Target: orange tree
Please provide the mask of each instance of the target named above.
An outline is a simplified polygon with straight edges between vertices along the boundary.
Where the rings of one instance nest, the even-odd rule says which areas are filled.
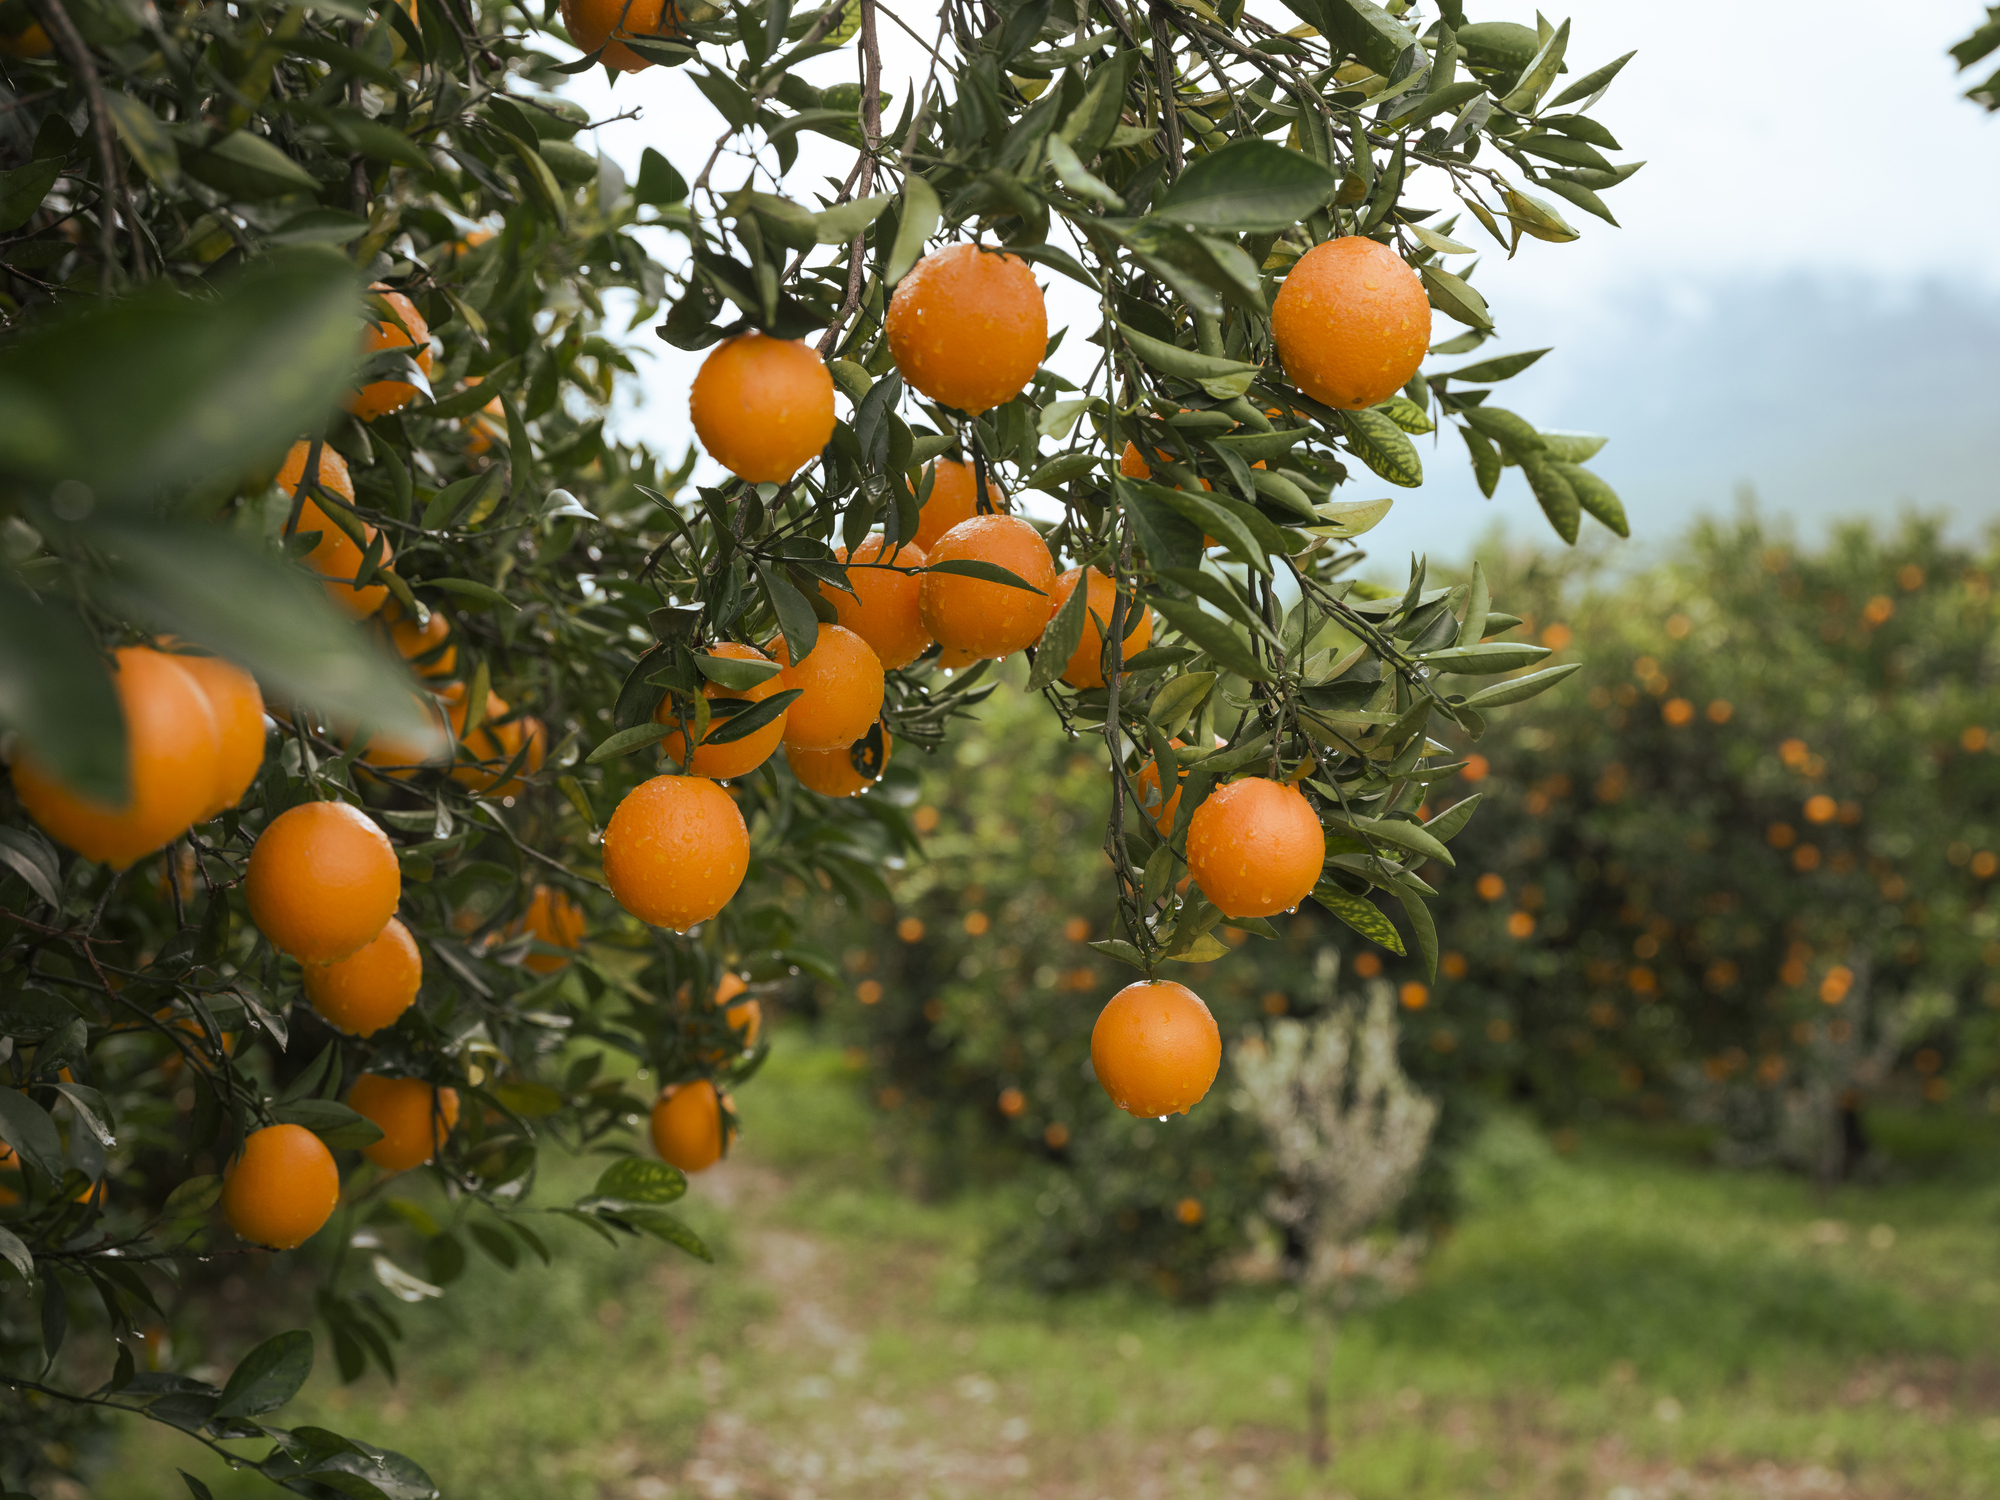
[[[1414,434],[1455,426],[1485,487],[1517,465],[1561,536],[1623,515],[1579,446],[1487,401],[1528,354],[1422,375],[1434,308],[1464,327],[1437,348],[1462,355],[1493,333],[1459,220],[1507,247],[1577,236],[1552,199],[1609,219],[1600,195],[1635,169],[1588,111],[1623,64],[1571,69],[1568,32],[1346,0],[1298,0],[1289,30],[1242,9],[950,5],[910,23],[873,3],[563,7],[563,19],[470,0],[221,10],[10,0],[0,10],[0,506],[0,708],[9,742],[0,1106],[6,1482],[73,1462],[61,1430],[117,1410],[150,1416],[302,1493],[427,1495],[419,1465],[350,1437],[272,1419],[312,1367],[314,1336],[293,1329],[250,1351],[220,1387],[182,1373],[202,1320],[176,1289],[293,1243],[343,1376],[394,1364],[395,1302],[440,1294],[470,1254],[541,1259],[551,1218],[704,1250],[664,1208],[729,1142],[758,1027],[740,989],[822,962],[797,942],[782,883],[879,898],[878,865],[914,842],[896,802],[866,789],[981,698],[984,662],[1023,650],[1066,728],[1101,746],[1114,925],[1098,952],[1139,969],[1214,958],[1308,894],[1363,931],[1388,937],[1387,897],[1435,953],[1423,863],[1464,823],[1419,818],[1425,785],[1449,772],[1435,726],[1477,735],[1488,712],[1548,687],[1538,647],[1506,643],[1483,582],[1368,599],[1346,575],[1386,503],[1340,486],[1419,480]],[[683,495],[685,475],[604,425],[628,357],[604,330],[614,289],[705,359],[690,414],[730,481]],[[577,144],[582,113],[550,92],[597,63],[619,73],[683,66],[729,124],[698,162],[646,151],[634,181]],[[885,21],[931,36],[932,63],[886,120],[877,35]],[[849,178],[811,200],[783,191],[805,129],[857,148]],[[548,1143],[615,1157],[581,1198],[530,1200]],[[1049,337],[1035,268],[1086,286],[1100,318]],[[851,44],[860,89],[811,87],[797,66]],[[1062,339],[1098,347],[1080,385],[1042,363]],[[627,1133],[651,1105],[656,1162]],[[544,31],[586,50],[563,64],[539,46]],[[1035,526],[993,497],[1036,492]]]

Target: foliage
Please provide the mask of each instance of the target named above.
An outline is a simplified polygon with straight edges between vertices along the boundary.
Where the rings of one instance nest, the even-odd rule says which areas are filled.
[[[1949,50],[1961,72],[2000,50],[2000,7],[1988,7],[1986,21]],[[1966,97],[1992,111],[2000,110],[2000,72],[1967,91]]]
[[[470,1105],[430,1178],[441,1197],[356,1167],[313,1294],[343,1376],[394,1366],[395,1303],[434,1297],[476,1249],[506,1265],[548,1257],[537,1214],[704,1250],[663,1207],[685,1187],[673,1170],[614,1160],[591,1192],[555,1208],[528,1202],[545,1145],[619,1153],[654,1081],[745,1082],[757,1067],[709,999],[726,966],[759,983],[827,964],[797,942],[778,882],[881,900],[878,866],[917,847],[889,786],[849,804],[822,801],[772,764],[739,786],[761,882],[690,936],[647,931],[604,899],[593,842],[603,816],[656,764],[660,706],[707,721],[711,641],[785,639],[800,658],[844,573],[832,543],[913,534],[928,459],[955,452],[1060,506],[1051,550],[1117,576],[1109,641],[1146,605],[1164,629],[1099,690],[1054,685],[1082,633],[1084,589],[1051,622],[1030,674],[1069,728],[1103,729],[1117,962],[1218,958],[1217,909],[1176,882],[1188,816],[1218,779],[1255,767],[1302,777],[1335,840],[1320,900],[1364,930],[1390,931],[1371,893],[1393,896],[1434,955],[1422,864],[1459,825],[1421,827],[1423,787],[1443,774],[1433,721],[1477,736],[1488,712],[1556,680],[1478,684],[1532,662],[1479,582],[1372,599],[1347,575],[1384,501],[1331,498],[1363,470],[1406,487],[1422,472],[1409,433],[1456,425],[1486,489],[1514,464],[1567,540],[1586,511],[1622,533],[1617,498],[1582,465],[1600,440],[1543,433],[1486,397],[1538,355],[1510,355],[1424,378],[1372,409],[1334,412],[1284,383],[1266,310],[1286,268],[1325,239],[1365,234],[1403,255],[1468,352],[1494,330],[1449,219],[1412,201],[1421,167],[1504,246],[1577,237],[1541,191],[1609,219],[1599,194],[1637,169],[1587,114],[1624,60],[1562,86],[1570,31],[1311,0],[1288,33],[1230,6],[1140,15],[1111,0],[1057,15],[1045,1],[938,12],[936,66],[884,130],[874,0],[794,15],[787,2],[690,6],[628,47],[651,63],[686,67],[731,125],[691,180],[650,150],[635,181],[575,144],[582,112],[548,93],[579,68],[538,49],[554,15],[457,0],[222,9],[45,0],[0,9],[0,244],[7,324],[0,355],[3,727],[83,792],[116,799],[127,763],[103,648],[165,632],[254,669],[284,730],[246,800],[128,876],[68,857],[7,807],[0,1119],[20,1180],[0,1242],[9,1484],[40,1471],[44,1414],[63,1402],[145,1412],[305,1493],[429,1494],[416,1464],[323,1429],[268,1424],[312,1360],[303,1332],[257,1347],[220,1387],[154,1364],[170,1279],[245,1255],[214,1238],[207,1209],[239,1138],[272,1119],[305,1124],[342,1152],[370,1139],[338,1094],[364,1068],[451,1085]],[[421,1006],[365,1042],[331,1036],[297,999],[297,974],[244,921],[243,862],[272,817],[314,797],[355,801],[392,832],[428,974]],[[813,468],[789,483],[678,490],[689,470],[609,436],[604,419],[631,361],[604,323],[614,292],[688,349],[746,327],[819,338],[852,409]],[[1104,312],[1085,389],[1044,368],[1021,396],[978,417],[908,400],[881,329],[887,292],[932,241],[987,236],[1092,290]],[[289,566],[316,538],[298,525],[307,497],[362,551],[355,584],[381,584],[411,618],[443,611],[462,681],[458,763],[390,774],[380,753],[432,720],[410,677]],[[892,675],[883,717],[908,757],[984,696],[981,669],[941,676],[933,656]],[[860,147],[854,173],[816,206],[778,192],[805,129]],[[277,491],[267,477],[294,438],[347,459],[358,496]],[[558,950],[519,925],[540,883],[583,902],[589,946]],[[1130,806],[1146,758],[1187,769],[1180,819],[1162,838]],[[859,97],[804,84],[796,65],[858,38]],[[412,387],[412,404],[363,423],[335,409],[356,381]],[[1162,455],[1149,484],[1116,472],[1127,439]],[[435,345],[393,304],[363,286],[407,293]],[[686,243],[684,271],[648,251],[666,235]]]

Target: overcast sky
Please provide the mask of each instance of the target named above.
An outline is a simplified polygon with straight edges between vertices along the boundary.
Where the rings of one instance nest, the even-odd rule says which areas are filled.
[[[1984,18],[1974,0],[1642,3],[1593,0],[1570,6],[1572,72],[1638,50],[1595,114],[1646,167],[1606,198],[1624,228],[1573,212],[1584,238],[1564,246],[1529,241],[1515,260],[1486,255],[1477,274],[1500,329],[1493,351],[1554,344],[1555,352],[1506,390],[1505,403],[1545,426],[1608,433],[1613,440],[1593,465],[1625,494],[1642,551],[1672,535],[1697,511],[1727,508],[1741,486],[1809,528],[1832,515],[1889,514],[1905,502],[1952,510],[1966,530],[2000,514],[2000,120],[1967,103],[1945,49]],[[1511,470],[1491,503],[1470,485],[1461,444],[1450,438],[1426,452],[1427,484],[1404,492],[1371,544],[1384,558],[1418,550],[1459,557],[1472,534],[1498,519],[1516,536],[1547,535],[1523,480]],[[680,70],[653,68],[607,89],[598,71],[568,89],[598,116],[638,107],[641,117],[597,130],[597,145],[631,171],[650,144],[692,179],[724,124]],[[632,341],[653,353],[626,430],[678,454],[689,440],[685,393],[699,361],[639,330]],[[810,133],[793,177],[800,198],[827,173],[845,176],[852,154]],[[885,80],[898,114],[922,52],[885,22]],[[1091,312],[1058,276],[1050,280],[1052,325]],[[810,65],[815,83],[855,77],[853,49]],[[1533,21],[1532,9],[1471,2],[1472,18]],[[1273,0],[1255,1],[1276,25],[1294,22]],[[1354,497],[1389,488],[1366,474]],[[1458,330],[1440,316],[1438,338]]]

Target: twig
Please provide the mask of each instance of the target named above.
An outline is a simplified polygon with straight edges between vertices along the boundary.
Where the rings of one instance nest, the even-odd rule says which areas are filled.
[[[136,230],[137,216],[118,164],[113,127],[106,107],[101,81],[91,53],[60,0],[32,0],[86,95],[102,181],[99,220],[102,288],[109,293],[117,269],[116,228],[112,216],[112,195],[115,191],[131,239],[134,279],[144,280],[146,269],[142,245]]]

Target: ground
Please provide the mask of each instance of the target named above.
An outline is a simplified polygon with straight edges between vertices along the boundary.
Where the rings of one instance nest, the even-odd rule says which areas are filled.
[[[1727,1173],[1629,1141],[1588,1134],[1563,1153],[1520,1120],[1496,1120],[1467,1165],[1467,1211],[1405,1296],[1347,1319],[1333,1377],[1335,1467],[1315,1476],[1301,1456],[1308,1332],[1281,1287],[1244,1287],[1198,1309],[1112,1292],[1047,1303],[979,1275],[979,1247],[1030,1206],[1001,1191],[918,1205],[885,1186],[865,1106],[839,1055],[789,1038],[746,1096],[748,1134],[735,1157],[697,1181],[687,1212],[719,1249],[717,1266],[564,1234],[555,1269],[478,1267],[442,1302],[412,1308],[403,1377],[340,1388],[324,1368],[286,1420],[324,1420],[425,1461],[450,1497],[522,1500],[1217,1500],[1302,1496],[1387,1500],[1480,1496],[1592,1500],[1906,1500],[2000,1495],[2000,1263],[1994,1243],[2000,1174],[1964,1168],[1825,1196],[1785,1176]],[[109,1500],[179,1495],[176,1464],[204,1477],[222,1500],[277,1492],[223,1468],[175,1433],[141,1427],[93,1493]]]

